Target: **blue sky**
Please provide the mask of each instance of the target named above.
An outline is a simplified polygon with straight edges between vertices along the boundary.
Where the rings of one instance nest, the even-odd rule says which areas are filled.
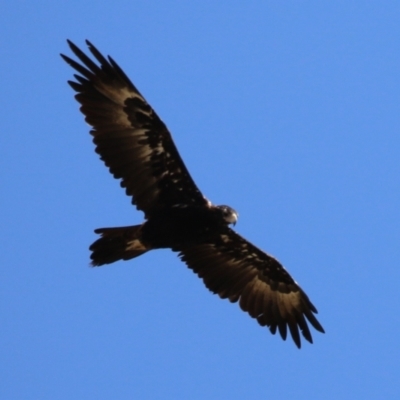
[[[399,275],[399,204],[400,4],[396,1],[246,1],[94,2],[4,1],[0,15],[1,71],[0,165],[1,195],[0,296],[0,399],[244,399],[278,398],[317,399],[400,399],[400,351],[398,341],[400,325]],[[66,43],[67,37],[83,48],[86,38],[118,62],[168,126],[186,164],[202,192],[216,204],[231,204],[241,215],[235,230],[282,262],[317,306],[326,335],[313,331],[314,345],[304,343],[302,350],[272,335],[233,305],[211,294],[197,277],[171,251],[160,250],[131,261],[95,269],[89,268],[89,244],[95,239],[94,228],[138,224],[143,218],[96,156],[85,124],[67,82],[73,71],[58,57],[60,52],[71,55]]]

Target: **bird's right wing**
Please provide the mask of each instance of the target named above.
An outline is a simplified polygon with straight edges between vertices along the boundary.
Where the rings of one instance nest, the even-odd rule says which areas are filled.
[[[64,55],[63,59],[80,74],[73,75],[77,81],[68,81],[72,88],[77,92],[76,99],[81,105],[81,109],[87,123],[94,127],[91,131],[97,152],[115,178],[122,179],[121,186],[126,188],[126,193],[131,196],[138,209],[145,212],[146,217],[161,208],[181,204],[204,205],[209,204],[195,184],[181,158],[167,128],[122,70],[110,57],[106,58],[87,40],[89,50],[100,65],[93,61],[76,46],[72,42],[68,41],[73,52],[79,59],[81,64]]]

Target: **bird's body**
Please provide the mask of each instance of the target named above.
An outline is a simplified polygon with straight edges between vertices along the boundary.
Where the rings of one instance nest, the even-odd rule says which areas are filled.
[[[178,250],[184,247],[200,241],[211,241],[215,235],[225,231],[228,225],[219,207],[184,206],[172,207],[157,214],[143,225],[143,241],[151,244],[157,248],[169,248]]]
[[[91,44],[87,42],[89,48],[99,65],[94,62],[77,47],[69,41],[70,47],[79,59],[81,64],[63,55],[64,60],[80,73],[69,84],[77,93],[76,97],[87,122],[92,126],[91,134],[98,153],[115,178],[121,179],[121,185],[139,210],[144,211],[145,219],[142,225],[113,228],[101,228],[94,231],[101,236],[90,247],[93,267],[137,257],[148,251],[161,248],[169,248],[179,253],[180,258],[200,277],[212,292],[233,302],[239,301],[240,307],[263,326],[268,326],[274,335],[278,329],[282,337],[286,339],[288,328],[295,343],[300,348],[299,328],[306,341],[313,342],[307,321],[318,331],[325,332],[313,314],[318,312],[307,296],[278,261],[243,238],[230,228],[229,224],[236,224],[238,213],[228,206],[215,206],[200,192],[186,168],[165,125],[118,65],[110,57],[106,58]]]
[[[176,206],[160,210],[141,225],[118,228],[100,228],[95,231],[103,236],[91,245],[92,255],[92,265],[97,266],[111,263],[121,259],[125,260],[136,257],[147,251],[156,249],[167,248],[177,251],[190,246],[199,242],[211,242],[219,235],[227,230],[227,222],[224,215],[224,210],[232,210],[232,218],[236,219],[236,213],[227,206],[212,206],[208,207],[188,205],[176,205]]]

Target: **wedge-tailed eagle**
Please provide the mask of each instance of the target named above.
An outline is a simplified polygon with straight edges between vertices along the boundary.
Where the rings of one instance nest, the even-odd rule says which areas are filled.
[[[81,105],[80,110],[84,114],[86,122],[92,126],[91,134],[98,154],[115,178],[120,179],[123,187],[137,209],[144,212],[145,220],[141,225],[112,228],[101,228],[94,231],[101,236],[90,246],[92,265],[97,266],[134,258],[152,249],[169,248],[178,253],[181,260],[201,278],[208,289],[222,298],[235,302],[262,326],[268,326],[272,334],[279,332],[282,338],[286,339],[288,328],[297,347],[301,347],[299,328],[304,338],[312,344],[312,338],[307,321],[318,331],[325,332],[314,314],[318,312],[305,293],[278,261],[243,238],[228,226],[237,222],[238,213],[229,206],[216,206],[203,196],[190,175],[182,160],[167,128],[123,71],[111,57],[106,58],[87,40],[87,45],[95,61],[90,58],[69,40],[69,47],[81,62],[79,63],[62,54],[63,59],[79,73],[74,75],[75,81],[67,82],[77,94],[75,98]]]

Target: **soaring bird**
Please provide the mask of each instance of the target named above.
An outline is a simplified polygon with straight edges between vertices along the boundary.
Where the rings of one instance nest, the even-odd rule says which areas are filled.
[[[208,289],[222,298],[235,302],[262,326],[268,326],[273,335],[278,331],[285,341],[289,331],[297,348],[301,347],[300,330],[303,337],[312,344],[312,338],[308,322],[319,332],[325,332],[315,316],[317,310],[305,293],[278,261],[258,248],[235,232],[230,226],[238,221],[238,212],[226,205],[214,205],[203,195],[194,182],[180,156],[168,129],[123,71],[111,57],[105,58],[88,40],[86,43],[94,60],[89,57],[73,43],[67,42],[80,63],[62,54],[63,59],[78,72],[69,84],[76,93],[75,98],[81,105],[80,109],[91,129],[96,151],[114,177],[118,179],[135,206],[144,213],[145,220],[141,225],[98,229],[94,231],[101,236],[90,246],[92,265],[97,266],[134,258],[154,249],[169,248],[178,254],[181,260],[201,278]]]

